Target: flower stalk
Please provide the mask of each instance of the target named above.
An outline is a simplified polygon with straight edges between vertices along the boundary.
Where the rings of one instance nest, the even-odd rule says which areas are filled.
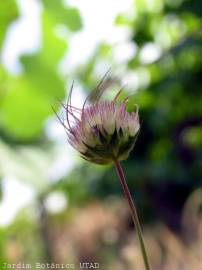
[[[67,103],[62,105],[65,110],[66,115],[65,120],[61,118],[56,114],[60,122],[65,129],[70,145],[80,153],[81,157],[90,162],[102,165],[114,163],[119,178],[130,208],[133,221],[135,225],[146,270],[150,270],[149,263],[143,239],[141,228],[138,217],[136,208],[131,195],[119,160],[127,159],[135,144],[140,127],[139,118],[138,107],[136,104],[136,110],[128,113],[126,104],[128,97],[118,103],[118,98],[122,90],[119,91],[112,101],[104,101],[100,100],[104,90],[102,88],[105,76],[104,76],[97,88],[86,99],[81,109],[71,105],[71,100],[73,88],[73,83],[71,88]]]
[[[140,245],[142,255],[145,267],[146,270],[151,270],[144,242],[143,238],[142,231],[139,220],[137,212],[136,207],[133,200],[127,184],[123,170],[119,161],[117,160],[115,160],[114,164],[121,184],[125,195],[128,202],[130,208],[131,214],[135,227],[138,237]]]

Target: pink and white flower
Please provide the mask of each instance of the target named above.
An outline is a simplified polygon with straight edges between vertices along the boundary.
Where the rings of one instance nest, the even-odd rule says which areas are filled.
[[[65,108],[66,116],[66,120],[65,122],[59,119],[65,128],[66,130],[69,143],[79,152],[83,158],[94,163],[101,164],[107,164],[119,160],[126,159],[134,146],[135,142],[140,126],[139,122],[138,109],[134,112],[129,113],[126,109],[126,104],[127,98],[120,103],[118,103],[117,98],[119,94],[111,101],[97,101],[87,106],[85,101],[83,108],[79,109],[71,105],[71,98],[72,88],[71,90],[67,104],[62,106]]]

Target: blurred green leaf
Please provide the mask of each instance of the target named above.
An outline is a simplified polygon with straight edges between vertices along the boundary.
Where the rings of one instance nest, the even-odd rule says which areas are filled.
[[[63,1],[59,0],[53,0],[51,1],[47,0],[43,0],[45,7],[50,15],[51,19],[52,20],[54,24],[63,24],[67,27],[72,31],[77,31],[81,29],[82,27],[82,23],[80,15],[78,9],[73,7],[65,6],[64,7]]]
[[[27,77],[22,76],[13,80],[13,84],[10,84],[10,89],[8,94],[4,98],[2,105],[2,118],[3,126],[7,129],[9,133],[20,138],[27,139],[33,138],[41,133],[43,126],[43,122],[47,116],[51,114],[51,107],[50,100],[45,97],[45,95],[41,94],[34,87]],[[43,91],[47,91],[44,88]]]
[[[5,1],[0,1],[0,47],[1,49],[4,39],[5,35],[7,31],[7,29],[11,22],[13,22],[18,16],[18,8],[15,0],[7,0]]]
[[[16,77],[6,76],[2,73],[1,87],[4,91],[2,103],[2,119],[3,127],[14,137],[25,140],[29,139],[33,139],[41,134],[44,122],[47,117],[54,113],[50,106],[59,100],[63,99],[65,94],[64,82],[57,72],[58,65],[67,48],[67,42],[56,35],[54,28],[47,13],[45,11],[42,17],[42,27],[43,31],[42,42],[42,47],[39,52],[33,55],[25,55],[20,58],[24,68],[23,74]]]
[[[122,25],[125,26],[133,26],[131,25],[135,22],[133,22],[133,18],[131,18],[127,15],[129,14],[120,14],[116,17],[115,22],[115,24],[119,26],[119,25],[122,26]]]
[[[57,35],[55,30],[55,26],[52,22],[48,12],[44,11],[43,15],[42,16],[42,34],[43,32],[42,41],[42,47],[39,53],[43,65],[47,64],[48,65],[53,68],[53,64],[54,65],[56,66],[61,59],[63,57],[68,45],[67,40],[62,39],[62,38]]]
[[[63,81],[58,76],[53,69],[43,68],[39,61],[37,66],[35,62],[36,58],[30,58],[26,63],[30,65],[26,73],[16,78],[10,78],[8,84],[5,83],[6,90],[1,101],[1,118],[3,127],[14,137],[21,139],[33,139],[41,134],[44,122],[47,117],[53,113],[51,106],[58,100],[63,98],[65,93]]]
[[[46,61],[46,54],[45,56],[42,52],[37,55],[29,56],[24,56],[21,58],[25,69],[24,75],[24,79],[30,82],[30,86],[28,91],[34,91],[36,95],[37,95],[48,103],[49,103],[49,107],[51,106],[52,102],[54,102],[59,99],[62,99],[64,96],[64,82],[57,73],[56,69],[55,71],[53,64],[52,66],[48,63]],[[50,59],[49,61],[53,60],[50,54]]]

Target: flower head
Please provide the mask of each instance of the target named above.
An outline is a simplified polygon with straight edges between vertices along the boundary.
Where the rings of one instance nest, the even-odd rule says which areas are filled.
[[[66,112],[66,124],[60,120],[65,128],[67,133],[69,143],[80,153],[83,158],[94,163],[101,164],[107,164],[115,161],[116,160],[122,160],[127,158],[135,143],[138,131],[140,127],[139,122],[138,109],[134,112],[129,113],[126,109],[126,104],[127,98],[120,103],[117,102],[117,98],[120,92],[117,95],[112,101],[97,101],[88,105],[86,105],[87,98],[81,110],[71,105],[71,97],[73,86],[72,86],[67,104],[63,106]]]

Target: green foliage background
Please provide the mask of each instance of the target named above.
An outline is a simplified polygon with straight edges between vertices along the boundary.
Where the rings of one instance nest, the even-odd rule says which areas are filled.
[[[146,223],[161,221],[167,224],[175,230],[179,230],[179,221],[184,203],[193,190],[201,186],[202,182],[202,90],[201,82],[202,74],[202,4],[200,0],[165,0],[144,1],[140,0],[134,1],[133,10],[118,15],[114,23],[119,27],[124,27],[132,32],[131,42],[136,45],[136,53],[122,64],[123,72],[117,77],[120,66],[115,56],[116,44],[113,46],[104,42],[99,44],[96,50],[85,64],[81,65],[74,70],[73,74],[67,70],[66,75],[62,75],[58,67],[68,49],[68,45],[71,39],[77,31],[81,30],[83,26],[80,12],[77,8],[63,4],[61,0],[41,0],[42,10],[40,19],[41,31],[41,45],[37,52],[27,55],[21,55],[20,59],[23,69],[19,75],[9,73],[3,64],[0,65],[0,179],[11,174],[32,185],[37,193],[36,201],[21,212],[9,227],[1,229],[0,246],[1,259],[6,260],[5,244],[12,235],[19,234],[20,241],[28,240],[26,247],[33,238],[33,232],[37,234],[37,222],[27,214],[28,210],[35,212],[38,204],[52,191],[61,191],[68,197],[70,213],[74,207],[83,205],[95,199],[103,201],[110,195],[120,196],[121,190],[113,168],[95,166],[79,160],[75,168],[59,181],[53,184],[46,176],[45,171],[52,163],[54,159],[56,142],[48,138],[45,129],[46,121],[54,116],[51,104],[60,110],[57,100],[64,100],[66,96],[66,85],[70,85],[73,79],[78,80],[81,87],[88,92],[95,87],[101,78],[97,76],[96,66],[104,61],[112,67],[111,77],[116,76],[118,90],[125,75],[138,76],[139,83],[134,92],[133,85],[124,88],[124,95],[130,94],[128,108],[132,109],[135,103],[139,104],[140,109],[141,129],[136,146],[128,161],[123,162],[129,185],[141,211],[141,219]],[[0,47],[2,52],[7,32],[12,23],[20,17],[17,1],[13,0],[0,1]],[[152,43],[157,45],[162,53],[159,58],[147,63],[142,61],[141,54],[144,46]],[[38,249],[31,245],[29,255],[25,255],[26,260],[30,261],[43,258],[45,252],[42,244],[39,240]],[[56,29],[59,25],[66,30],[66,36],[58,35]],[[5,194],[0,185],[1,197]]]

